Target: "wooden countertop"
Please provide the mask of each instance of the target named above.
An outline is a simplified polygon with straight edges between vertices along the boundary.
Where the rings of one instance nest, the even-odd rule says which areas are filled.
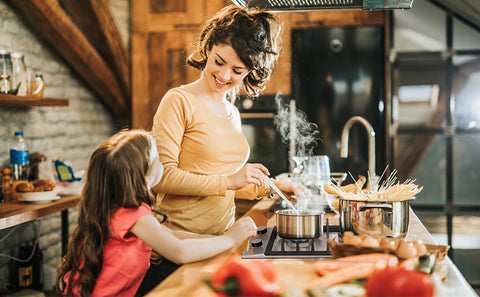
[[[148,294],[146,296],[153,297],[166,296],[170,297],[174,296],[215,297],[216,295],[203,283],[217,268],[222,263],[233,253],[241,255],[248,241],[245,241],[243,244],[231,250],[209,259],[190,264],[183,265]],[[283,288],[293,287],[300,288],[308,287],[311,282],[318,277],[314,272],[313,265],[316,259],[268,259],[275,265],[279,272],[280,282]],[[442,289],[443,294],[437,294],[436,297],[459,296],[478,296],[464,278],[448,257],[439,264],[447,266],[448,275]],[[264,226],[271,227],[275,226],[275,215],[269,210],[273,205],[276,200],[264,199],[254,205],[245,215],[251,217],[256,222],[257,226]],[[408,241],[421,239],[426,243],[436,244],[434,239],[419,220],[417,216],[411,210],[409,230],[407,237]],[[331,224],[338,224],[338,215],[329,213],[324,217],[329,218]]]
[[[78,204],[81,196],[67,196],[48,203],[32,203],[17,201],[8,203],[0,204],[0,230],[14,226],[40,218],[52,214],[74,207]]]

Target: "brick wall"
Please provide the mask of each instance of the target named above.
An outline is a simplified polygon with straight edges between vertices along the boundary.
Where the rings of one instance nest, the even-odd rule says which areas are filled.
[[[37,73],[42,73],[46,84],[44,97],[68,98],[70,103],[69,107],[43,107],[15,108],[0,106],[0,166],[7,166],[9,162],[9,141],[15,131],[22,129],[29,143],[30,152],[42,152],[50,159],[61,159],[69,162],[77,172],[86,168],[90,155],[97,145],[115,132],[116,126],[110,113],[100,102],[94,93],[85,85],[79,77],[50,46],[37,37],[22,20],[22,16],[9,4],[9,0],[0,0],[0,48],[13,52],[17,51],[25,54],[25,64]],[[59,264],[61,257],[60,215],[56,214],[9,229],[0,230],[0,292],[7,288],[9,276],[8,265],[11,261],[6,255],[14,254],[19,246],[35,239],[37,235],[36,230],[40,230],[39,239],[44,258],[44,271],[50,271]],[[112,10],[124,39],[125,44],[129,49],[130,11],[130,0],[109,0]],[[75,225],[77,218],[77,210],[73,209],[69,211],[70,235]]]

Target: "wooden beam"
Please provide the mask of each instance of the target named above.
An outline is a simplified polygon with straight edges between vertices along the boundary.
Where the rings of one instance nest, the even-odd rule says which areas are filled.
[[[292,14],[292,22],[293,28],[323,27],[338,26],[362,26],[375,25],[384,26],[387,13],[386,11],[368,11],[350,10],[334,11],[325,10],[323,11],[312,11]]]
[[[59,0],[60,4],[94,47],[113,71],[119,83],[122,88],[123,94],[126,98],[130,98],[130,74],[129,59],[126,48],[124,44],[117,24],[111,12],[108,2],[105,0],[85,0],[81,1],[75,0]]]
[[[127,99],[123,94],[115,76],[103,59],[61,7],[57,0],[17,0],[10,3],[15,3],[16,7],[21,11],[33,26],[66,60],[98,95],[121,123],[128,123],[130,119],[129,110],[129,105]]]

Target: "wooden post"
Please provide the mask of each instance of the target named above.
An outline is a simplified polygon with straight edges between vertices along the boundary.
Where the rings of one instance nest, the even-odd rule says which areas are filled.
[[[12,192],[11,183],[11,170],[8,168],[3,168],[1,171],[1,178],[3,194],[3,202],[6,203],[11,202],[12,196],[11,190]]]

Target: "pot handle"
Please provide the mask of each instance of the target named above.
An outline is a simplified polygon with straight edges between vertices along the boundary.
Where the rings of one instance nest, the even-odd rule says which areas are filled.
[[[390,210],[392,209],[392,205],[390,204],[364,204],[360,209],[360,211],[363,211],[372,208],[377,208],[390,209]]]

